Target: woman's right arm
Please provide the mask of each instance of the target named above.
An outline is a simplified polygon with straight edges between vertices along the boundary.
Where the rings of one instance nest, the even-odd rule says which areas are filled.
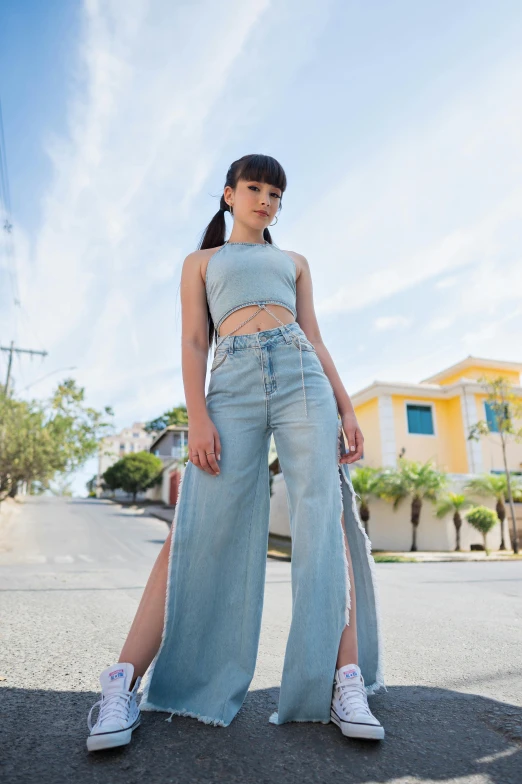
[[[205,397],[205,383],[209,349],[207,303],[205,285],[201,275],[201,252],[195,251],[187,256],[183,263],[181,277],[182,335],[181,340],[182,372],[189,424],[188,447],[189,459],[198,467],[213,475],[219,474],[219,466],[217,460],[220,456],[221,446],[218,432],[207,411]],[[216,452],[207,456],[206,452]]]

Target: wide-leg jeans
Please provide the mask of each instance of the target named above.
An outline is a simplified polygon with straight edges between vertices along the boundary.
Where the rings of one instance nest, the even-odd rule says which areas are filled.
[[[359,662],[368,694],[385,688],[382,669],[382,648],[376,577],[370,542],[359,518],[348,466],[338,461],[345,448],[334,391],[315,350],[297,322],[247,335],[226,336],[214,355],[206,399],[208,412],[221,438],[220,475],[212,476],[189,461],[185,468],[175,511],[169,560],[164,629],[160,648],[146,676],[141,708],[194,717],[208,724],[228,726],[243,704],[255,670],[263,606],[270,510],[268,450],[272,433],[286,486],[292,543],[292,617],[283,666],[278,708],[268,719],[277,725],[290,721],[330,721],[330,703],[341,634],[350,620],[351,587],[341,519],[342,512],[351,555],[356,592]]]

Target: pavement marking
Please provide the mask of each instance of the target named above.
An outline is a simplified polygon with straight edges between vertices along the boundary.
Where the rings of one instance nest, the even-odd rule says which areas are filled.
[[[109,560],[117,560],[122,562],[126,562],[127,559],[126,559],[122,556],[118,554],[110,556],[109,555]]]
[[[70,555],[66,555],[62,556],[55,556],[54,559],[55,563],[66,564],[74,563],[74,558]]]
[[[517,747],[511,747],[484,757],[477,759],[477,763],[484,764],[489,764],[503,758],[511,756],[518,751]]]
[[[83,554],[79,554],[77,557],[81,560],[88,563],[93,563],[94,561],[95,560],[91,557],[87,555]]]
[[[42,564],[47,562],[47,557],[43,555],[27,555],[25,559],[24,558],[22,562],[33,563],[42,563]]]

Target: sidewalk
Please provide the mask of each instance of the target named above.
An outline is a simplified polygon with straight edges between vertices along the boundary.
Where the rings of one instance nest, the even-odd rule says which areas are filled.
[[[522,561],[522,554],[514,555],[512,551],[492,551],[488,557],[484,551],[465,551],[461,552],[443,551],[418,551],[414,552],[406,551],[377,551],[372,551],[375,562],[427,562],[488,561]],[[291,560],[291,541],[278,536],[269,535],[268,556],[279,560]]]
[[[21,502],[9,497],[0,502],[0,552],[4,552],[9,549],[9,536],[11,528],[16,518],[21,512]]]
[[[372,554],[376,562],[397,561],[425,562],[464,561],[499,561],[522,560],[522,554],[515,555],[512,550],[502,551],[491,551],[490,555],[486,555],[485,551],[464,551],[460,552],[452,551],[403,551],[399,552],[374,550]]]
[[[173,521],[175,509],[175,506],[148,505],[143,507],[145,513],[162,520],[171,525]]]

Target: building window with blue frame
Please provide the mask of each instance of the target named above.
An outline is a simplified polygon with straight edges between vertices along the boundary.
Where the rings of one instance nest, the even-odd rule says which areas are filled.
[[[412,434],[419,434],[434,435],[433,416],[432,407],[429,405],[425,405],[407,404],[407,414],[408,432]]]
[[[490,432],[499,432],[498,420],[494,410],[490,403],[484,400],[487,424]],[[505,404],[504,409],[504,418],[507,419],[509,418],[509,409],[508,404]]]

